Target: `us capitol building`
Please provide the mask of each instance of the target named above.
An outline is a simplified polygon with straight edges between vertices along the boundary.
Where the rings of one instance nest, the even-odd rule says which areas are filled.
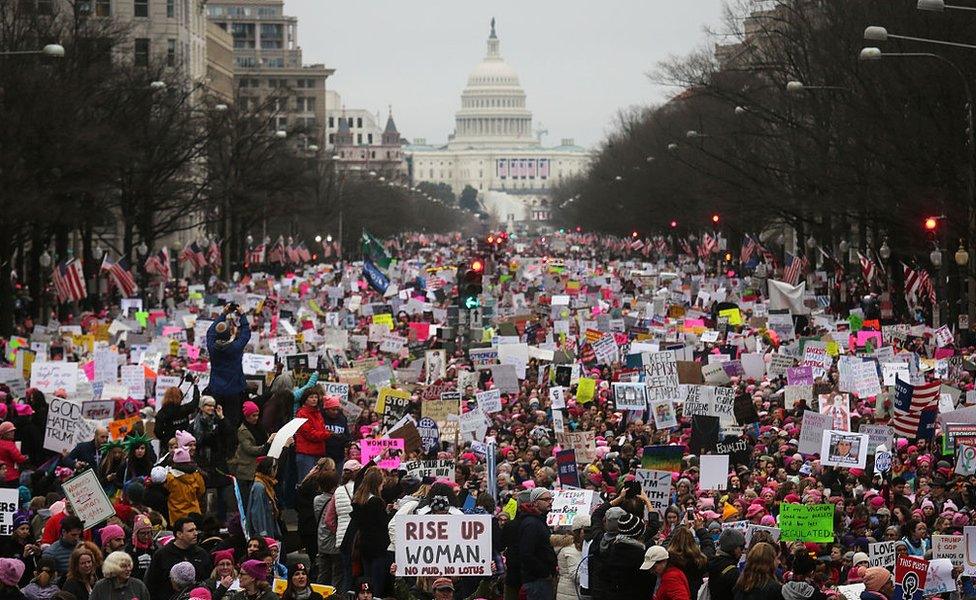
[[[404,148],[412,182],[447,183],[458,196],[468,184],[478,191],[481,203],[489,213],[511,229],[524,228],[532,223],[543,224],[550,216],[549,193],[553,186],[568,178],[583,174],[590,159],[590,153],[567,138],[557,147],[542,147],[541,132],[533,132],[532,113],[526,106],[526,96],[515,71],[501,56],[493,18],[485,58],[471,73],[461,96],[461,108],[456,112],[454,132],[444,146],[427,145],[424,140],[416,139]]]

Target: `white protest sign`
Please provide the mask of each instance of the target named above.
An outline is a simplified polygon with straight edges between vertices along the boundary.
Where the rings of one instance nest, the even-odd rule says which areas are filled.
[[[644,381],[648,388],[649,400],[670,399],[677,397],[679,381],[675,351],[666,351],[664,352],[646,353],[642,354],[644,375]]]
[[[643,493],[647,497],[651,504],[652,509],[660,514],[662,518],[670,503],[670,494],[672,479],[672,473],[669,471],[661,471],[637,468],[636,473],[636,479],[641,485]]]
[[[61,454],[71,451],[74,447],[75,429],[81,420],[82,408],[80,404],[74,403],[53,396],[49,403],[43,448]]]
[[[349,392],[349,385],[345,383],[327,382],[320,382],[317,384],[323,387],[326,396],[336,396],[340,398],[340,400],[348,400]]]
[[[401,462],[399,469],[406,471],[408,475],[413,475],[422,480],[428,477],[435,479],[446,479],[454,482],[455,474],[455,461],[452,459],[438,459],[436,460],[418,460]]]
[[[18,510],[19,497],[17,489],[0,489],[0,536],[8,536],[12,535],[14,530],[13,523],[14,516]]]
[[[144,399],[146,395],[146,383],[145,370],[142,365],[123,365],[121,368],[121,380],[123,385],[127,388],[129,397],[140,400]]]
[[[119,359],[119,354],[110,348],[106,347],[97,347],[94,352],[94,371],[93,382],[114,382],[117,378]]]
[[[76,391],[79,369],[79,365],[75,362],[53,361],[33,364],[31,371],[31,387],[36,388],[45,394],[52,394],[59,389],[63,389],[70,395]]]
[[[284,448],[286,442],[295,435],[298,430],[308,419],[303,418],[294,418],[280,428],[270,446],[267,456],[274,458],[279,458]]]
[[[476,399],[479,406],[484,414],[493,414],[502,410],[501,397],[501,390],[497,389],[494,389],[476,393]]]
[[[955,579],[952,575],[953,565],[949,559],[934,559],[929,561],[925,582],[924,593],[927,596],[955,591],[956,587]]]
[[[862,469],[866,468],[869,442],[869,435],[837,430],[825,430],[822,435],[822,443],[820,452],[822,464],[828,466]]]
[[[895,541],[885,541],[879,542],[869,543],[868,547],[869,551],[868,553],[871,566],[879,566],[891,569],[895,566]]]
[[[837,587],[838,591],[844,596],[845,600],[860,600],[861,594],[866,588],[865,584],[861,583],[854,583],[856,584],[842,585]]]
[[[646,410],[647,406],[647,388],[645,384],[641,383],[615,383],[612,384],[615,405],[618,410]]]
[[[491,575],[492,553],[492,527],[490,515],[397,515],[394,519],[394,539],[396,576],[425,576],[434,577],[477,576],[486,577]]]
[[[66,498],[70,503],[74,513],[83,521],[85,530],[90,529],[109,518],[115,515],[115,510],[96,474],[95,470],[87,469],[80,474],[63,483],[62,487]]]
[[[561,434],[565,432],[565,425],[564,416],[561,409],[555,409],[552,413],[553,429],[556,434]]]
[[[565,388],[563,387],[558,386],[549,388],[549,395],[551,403],[551,407],[554,409],[563,409],[566,407],[565,398]]]
[[[699,489],[704,490],[725,490],[728,482],[729,462],[730,457],[727,455],[702,455],[700,458],[700,472]]]
[[[824,431],[829,429],[831,424],[831,420],[830,416],[817,413],[806,409],[803,414],[799,439],[798,452],[802,454],[815,454],[821,452]]]
[[[244,353],[242,357],[242,367],[244,375],[256,375],[262,373],[268,373],[274,370],[275,358],[271,355],[264,355],[248,353]]]
[[[553,491],[553,501],[551,509],[547,516],[547,523],[551,528],[570,527],[575,516],[579,513],[589,514],[595,491],[571,488]]]
[[[963,535],[948,535],[932,534],[932,553],[933,559],[949,559],[954,566],[962,566],[965,556],[965,539]]]
[[[851,371],[853,377],[854,391],[860,398],[870,397],[879,395],[882,391],[878,378],[876,363],[873,361],[861,361],[863,362],[853,363]]]

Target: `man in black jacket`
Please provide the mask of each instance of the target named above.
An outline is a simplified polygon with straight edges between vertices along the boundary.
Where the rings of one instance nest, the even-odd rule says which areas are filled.
[[[195,522],[188,518],[181,518],[176,520],[173,526],[174,539],[170,542],[156,551],[146,572],[145,582],[150,591],[152,600],[168,600],[173,594],[170,582],[170,570],[175,564],[186,561],[193,565],[198,583],[211,576],[212,564],[210,556],[205,550],[197,545],[198,531]]]
[[[533,488],[529,496],[529,503],[524,506],[526,515],[519,527],[519,558],[522,580],[522,590],[528,600],[551,600],[554,594],[552,579],[557,572],[557,561],[555,552],[550,542],[551,532],[546,522],[546,515],[550,511],[553,500],[552,491],[544,488]]]
[[[734,594],[734,588],[739,576],[738,563],[745,549],[745,537],[741,531],[734,529],[725,529],[720,536],[716,553],[707,563],[708,581],[708,587],[711,600],[733,600]]]

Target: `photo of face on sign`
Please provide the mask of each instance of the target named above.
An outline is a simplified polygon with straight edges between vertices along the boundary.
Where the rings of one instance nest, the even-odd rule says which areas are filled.
[[[822,453],[822,464],[830,466],[853,468],[865,468],[866,464],[868,441],[870,437],[866,434],[856,434],[834,430],[828,430],[823,432]]]

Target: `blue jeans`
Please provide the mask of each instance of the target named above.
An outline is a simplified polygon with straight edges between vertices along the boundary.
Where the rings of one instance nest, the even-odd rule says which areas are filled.
[[[385,596],[386,579],[389,574],[389,570],[392,563],[384,554],[375,558],[363,560],[363,570],[364,576],[368,577],[371,584],[374,590],[373,593],[374,597],[381,598]]]
[[[305,477],[315,466],[320,457],[306,454],[296,453],[295,456],[295,460],[297,468],[297,477],[296,484],[300,483]]]
[[[553,596],[553,589],[551,579],[540,579],[534,581],[522,584],[522,591],[525,592],[527,600],[552,600]]]

